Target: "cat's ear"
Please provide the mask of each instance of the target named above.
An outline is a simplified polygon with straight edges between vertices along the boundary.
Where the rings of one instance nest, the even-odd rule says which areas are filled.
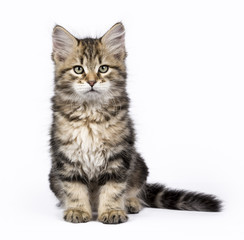
[[[58,25],[54,27],[52,36],[53,42],[53,59],[56,61],[64,61],[67,57],[67,56],[71,54],[75,46],[77,46],[78,42],[76,38],[65,29],[62,27]]]
[[[106,32],[101,39],[102,42],[109,51],[111,54],[118,55],[118,56],[122,54],[123,55],[125,55],[125,29],[122,23],[118,22],[120,23],[117,23]]]

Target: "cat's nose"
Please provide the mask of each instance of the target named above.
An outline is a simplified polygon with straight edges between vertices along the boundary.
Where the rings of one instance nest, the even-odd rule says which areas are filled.
[[[89,80],[88,83],[92,88],[96,82],[95,80]]]

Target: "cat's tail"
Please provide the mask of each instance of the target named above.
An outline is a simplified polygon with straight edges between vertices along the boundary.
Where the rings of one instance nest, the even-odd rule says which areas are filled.
[[[215,196],[201,193],[185,191],[186,190],[175,190],[167,188],[163,185],[157,184],[145,184],[143,191],[141,193],[141,197],[146,206],[156,208],[162,208],[180,210],[198,211],[217,212],[221,211],[222,206],[221,205],[221,201],[216,198]]]

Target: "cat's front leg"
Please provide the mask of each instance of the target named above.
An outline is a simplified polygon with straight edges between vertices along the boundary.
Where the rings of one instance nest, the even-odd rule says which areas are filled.
[[[98,209],[98,220],[103,223],[110,224],[116,224],[126,222],[128,219],[127,215],[125,211],[125,195],[127,184],[127,169],[123,166],[123,162],[119,160],[108,166],[107,172],[100,177],[99,184],[101,185],[100,189]]]
[[[64,183],[63,181],[64,199],[65,210],[64,213],[64,219],[69,222],[75,223],[79,223],[86,222],[90,221],[92,217],[92,213],[91,206],[89,200],[89,194],[88,189],[86,185],[80,182],[76,181],[65,181]]]
[[[117,183],[114,181],[108,181],[105,185],[101,187],[99,198],[98,213],[98,220],[103,223],[112,224],[116,224],[126,222],[128,218],[125,211],[124,198],[124,194],[126,186],[125,182],[121,183]]]

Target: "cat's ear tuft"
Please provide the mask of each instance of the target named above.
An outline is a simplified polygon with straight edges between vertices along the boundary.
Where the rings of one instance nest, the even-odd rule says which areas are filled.
[[[78,42],[76,38],[65,29],[62,27],[58,25],[54,27],[52,36],[53,42],[53,59],[56,61],[64,61],[67,57],[67,56],[71,54],[75,46],[77,46]]]
[[[122,23],[120,22],[118,23],[117,23],[113,26],[105,33],[101,39],[102,42],[109,51],[111,53],[115,55],[125,55],[125,29]]]

